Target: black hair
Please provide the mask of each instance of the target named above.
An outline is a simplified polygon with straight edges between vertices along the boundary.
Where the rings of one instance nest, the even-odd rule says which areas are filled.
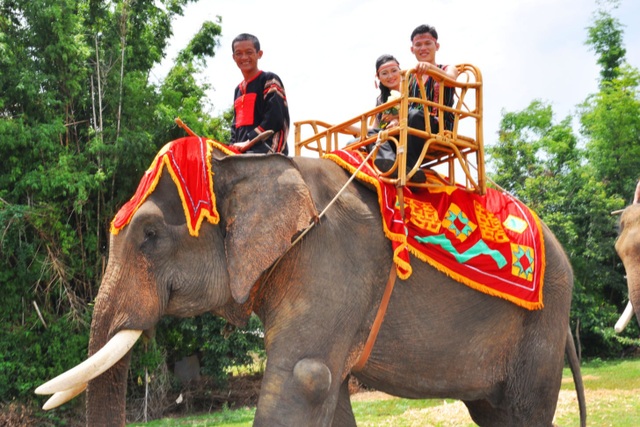
[[[246,41],[250,41],[253,43],[255,50],[256,48],[256,52],[260,52],[260,43],[257,37],[251,34],[246,33],[242,33],[237,36],[236,36],[232,42],[232,52],[234,49],[234,47],[237,42]]]
[[[435,27],[430,26],[428,25],[422,24],[415,28],[411,34],[411,38],[410,39],[413,43],[413,39],[418,35],[421,34],[425,34],[427,33],[431,35],[437,40],[438,40],[438,35],[436,30]]]
[[[383,54],[377,58],[376,63],[376,75],[377,75],[379,68],[386,63],[392,61],[396,62],[399,66],[399,62],[393,55],[387,54]],[[387,101],[390,95],[391,89],[382,84],[381,83],[379,87],[380,91],[380,98],[383,103]]]

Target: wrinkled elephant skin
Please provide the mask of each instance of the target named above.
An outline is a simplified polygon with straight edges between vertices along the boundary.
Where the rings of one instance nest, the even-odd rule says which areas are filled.
[[[640,319],[640,210],[640,203],[634,203],[626,208],[622,213],[620,219],[619,235],[615,245],[615,248],[625,268],[626,275],[629,294],[629,304],[623,315],[616,325],[616,332],[622,332],[624,328],[635,314],[636,319]]]
[[[125,329],[150,331],[163,315],[192,316],[211,311],[241,325],[253,310],[264,324],[267,361],[254,426],[355,426],[347,386],[349,374],[383,392],[410,398],[450,398],[463,400],[476,424],[487,426],[538,426],[551,427],[561,383],[571,301],[573,276],[567,257],[551,232],[544,227],[546,258],[544,309],[531,312],[504,300],[479,293],[455,281],[415,258],[411,260],[413,272],[408,280],[397,280],[376,343],[363,369],[352,370],[363,349],[393,265],[391,244],[383,233],[376,193],[356,182],[350,184],[333,205],[300,242],[291,247],[291,242],[327,206],[350,176],[330,160],[246,155],[213,160],[214,185],[220,222],[215,225],[203,222],[199,237],[190,237],[176,187],[166,173],[130,223],[111,239],[108,267],[97,298],[91,333],[90,354],[97,352],[116,332]],[[124,425],[126,377],[128,357],[89,383],[87,401],[89,426]]]

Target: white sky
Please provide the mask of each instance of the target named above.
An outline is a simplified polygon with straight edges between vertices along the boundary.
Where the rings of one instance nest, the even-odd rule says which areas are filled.
[[[410,33],[419,24],[436,26],[441,47],[437,55],[437,62],[447,64],[472,63],[481,70],[484,83],[484,141],[489,146],[496,141],[502,111],[522,111],[534,98],[552,103],[556,120],[560,120],[573,112],[576,106],[597,90],[598,68],[595,55],[584,43],[598,5],[596,0],[328,0],[321,1],[271,0],[205,0],[188,6],[184,16],[175,20],[169,55],[154,74],[161,79],[179,50],[183,49],[205,20],[215,21],[218,15],[222,17],[222,42],[203,77],[213,88],[208,94],[216,114],[232,106],[234,88],[243,78],[231,57],[231,42],[238,33],[247,32],[259,37],[264,54],[258,65],[261,69],[274,72],[281,77],[286,90],[292,123],[299,120],[316,119],[336,124],[352,118],[373,107],[379,90],[374,87],[375,61],[380,54],[389,53],[399,59],[402,68],[412,68],[416,61],[410,50]],[[621,6],[612,13],[623,23],[627,62],[640,69],[640,0],[623,0]],[[294,138],[292,125],[288,146],[292,155]]]

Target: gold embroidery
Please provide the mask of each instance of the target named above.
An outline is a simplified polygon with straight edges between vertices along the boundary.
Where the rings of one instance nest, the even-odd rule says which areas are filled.
[[[405,200],[407,208],[410,208],[410,212],[409,219],[411,223],[422,229],[435,233],[439,232],[441,225],[437,210],[429,203],[425,203],[411,198],[406,198]]]
[[[509,240],[498,218],[492,213],[488,211],[480,204],[476,201],[474,201],[474,206],[476,215],[476,219],[479,225],[483,239],[486,240],[501,243],[508,242]]]

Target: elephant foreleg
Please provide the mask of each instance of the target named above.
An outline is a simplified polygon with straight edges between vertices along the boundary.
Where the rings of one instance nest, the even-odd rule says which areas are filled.
[[[351,404],[349,389],[349,376],[347,376],[341,385],[339,392],[337,405],[332,424],[332,427],[356,427],[356,423]]]
[[[291,370],[268,360],[261,387],[260,395],[254,420],[254,427],[296,427],[300,426],[317,427],[326,427],[330,425],[338,396],[339,384],[331,379],[335,377],[322,360],[313,358],[304,358],[295,363]]]

